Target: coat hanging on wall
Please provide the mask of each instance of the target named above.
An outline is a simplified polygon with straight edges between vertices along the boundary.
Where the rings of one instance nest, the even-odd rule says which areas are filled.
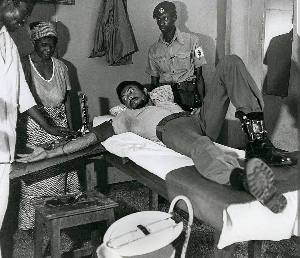
[[[266,77],[263,87],[263,93],[267,95],[272,95],[284,97],[288,97],[288,91],[290,80],[291,59],[292,55],[292,50],[293,30],[289,31],[291,32],[285,34],[279,35],[271,39],[264,59],[264,64],[268,66]]]
[[[129,19],[127,11],[126,0],[103,0],[102,4],[100,8],[99,16],[97,22],[94,40],[94,46],[92,52],[89,57],[91,58],[96,57],[106,56],[106,59],[109,65],[123,65],[132,64],[132,54],[138,50],[138,49],[134,35]]]

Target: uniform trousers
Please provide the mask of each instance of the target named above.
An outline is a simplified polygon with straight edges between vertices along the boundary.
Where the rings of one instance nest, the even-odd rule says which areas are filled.
[[[246,68],[242,60],[237,55],[230,55],[221,59],[217,67],[212,84],[209,88],[203,102],[200,112],[195,115],[183,115],[173,114],[161,120],[157,127],[157,136],[167,147],[191,158],[200,174],[213,181],[222,184],[228,184],[231,171],[236,167],[240,167],[237,159],[232,156],[226,155],[221,149],[214,145],[213,141],[219,136],[228,108],[230,100],[235,107],[237,111],[243,111],[245,114],[253,112],[262,112],[263,108],[263,101],[262,96],[254,80]]]

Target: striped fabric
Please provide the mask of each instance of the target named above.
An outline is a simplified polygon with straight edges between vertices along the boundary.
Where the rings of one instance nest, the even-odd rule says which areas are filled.
[[[41,38],[48,36],[52,36],[57,38],[57,31],[54,25],[50,22],[39,22],[37,25],[32,28],[30,32],[31,34],[31,40],[34,45],[35,41]]]
[[[34,202],[39,199],[51,196],[58,196],[67,193],[75,193],[80,190],[80,186],[77,171],[80,164],[68,164],[70,163],[56,166],[46,170],[41,171],[33,176],[25,177],[21,182],[21,196],[19,214],[19,228],[25,230],[30,229],[34,227],[35,217]],[[22,139],[23,143],[29,143],[33,145],[38,145],[43,143],[52,141],[59,138],[58,136],[54,136],[49,134],[37,124],[28,116],[20,116],[18,123],[18,132]],[[58,108],[38,106],[38,108],[51,124],[67,127],[67,121],[64,104],[63,104]],[[62,170],[66,173],[61,173]]]
[[[63,164],[41,171],[33,176],[28,176],[21,180],[21,196],[19,214],[19,228],[25,230],[30,229],[34,227],[35,210],[33,204],[37,200],[51,196],[59,196],[68,193],[75,193],[80,190],[80,186],[78,176],[76,171],[80,165],[73,162],[73,164],[69,163]],[[29,116],[21,116],[18,125],[18,132],[24,143],[29,143],[33,145],[37,145],[59,139],[59,136],[54,136],[49,134],[36,123]],[[44,117],[46,117],[49,123],[54,125],[66,127],[67,125],[67,121],[64,103],[58,108],[38,106]],[[62,170],[66,173],[61,173]]]

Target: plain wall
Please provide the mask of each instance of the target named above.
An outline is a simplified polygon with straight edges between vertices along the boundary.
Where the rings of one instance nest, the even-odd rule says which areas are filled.
[[[133,64],[120,66],[109,66],[104,57],[96,58],[88,58],[91,52],[93,46],[94,32],[102,0],[76,0],[74,5],[65,5],[37,4],[34,9],[29,22],[36,20],[49,20],[56,21],[59,32],[58,57],[64,60],[69,67],[73,88],[85,92],[88,98],[90,118],[107,113],[108,109],[119,103],[115,91],[117,84],[124,80],[136,80],[142,83],[150,83],[150,76],[145,73],[147,57],[147,53],[150,46],[158,37],[160,33],[152,16],[153,9],[161,1],[147,0],[127,0],[129,18],[133,28],[139,51],[133,54]],[[208,85],[210,83],[215,63],[215,53],[217,34],[217,1],[194,0],[188,0],[183,2],[175,1],[178,11],[178,19],[177,26],[182,30],[196,34],[202,41],[208,64],[204,69],[204,73]],[[32,49],[27,28],[23,28],[19,34],[15,33],[14,38],[19,48],[21,56],[29,53]]]

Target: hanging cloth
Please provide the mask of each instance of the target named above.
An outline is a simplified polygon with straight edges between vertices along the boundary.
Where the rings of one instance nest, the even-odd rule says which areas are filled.
[[[103,0],[103,4],[100,9],[99,15],[96,28],[94,42],[94,46],[92,52],[89,57],[91,58],[96,57],[106,56],[106,59],[109,65],[123,65],[132,64],[132,54],[138,51],[138,49],[132,28],[129,20],[126,6],[124,0]]]
[[[293,30],[289,31],[291,32],[285,34],[279,35],[271,39],[264,59],[264,64],[268,66],[266,76],[263,87],[263,94],[279,96],[284,97],[288,97],[288,92],[290,81],[290,75],[292,52]]]

